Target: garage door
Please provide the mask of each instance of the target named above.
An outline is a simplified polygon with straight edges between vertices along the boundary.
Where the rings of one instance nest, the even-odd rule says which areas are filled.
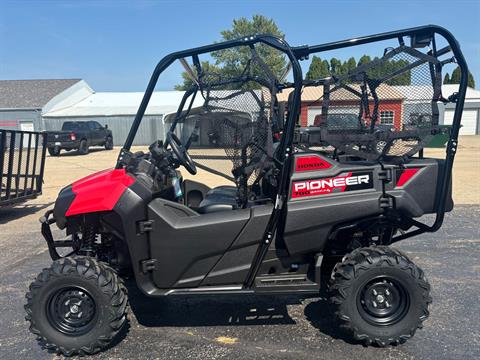
[[[477,134],[477,116],[478,110],[464,110],[462,116],[461,122],[462,126],[459,133],[461,135],[473,135]],[[451,125],[453,121],[454,110],[446,110],[444,117],[444,125]]]

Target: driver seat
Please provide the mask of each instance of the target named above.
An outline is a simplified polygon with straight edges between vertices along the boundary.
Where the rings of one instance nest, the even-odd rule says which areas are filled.
[[[197,212],[202,214],[211,213],[220,211],[231,210],[238,208],[237,193],[237,188],[234,186],[220,186],[209,190],[206,194],[204,199],[200,203],[198,207]]]

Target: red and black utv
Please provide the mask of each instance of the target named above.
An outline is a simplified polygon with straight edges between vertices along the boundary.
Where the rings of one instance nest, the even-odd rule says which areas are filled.
[[[115,168],[90,175],[62,189],[54,206],[41,220],[43,234],[54,264],[43,270],[30,286],[25,307],[30,327],[42,346],[65,355],[96,353],[109,345],[127,321],[127,293],[121,278],[132,275],[141,291],[150,297],[210,294],[295,294],[314,297],[324,285],[321,278],[326,278],[338,320],[357,340],[378,345],[399,344],[411,337],[429,315],[430,287],[423,273],[405,254],[389,246],[395,242],[440,228],[445,212],[452,210],[451,176],[467,83],[467,65],[456,40],[447,30],[436,26],[427,26],[313,46],[291,47],[285,40],[269,35],[258,35],[173,53],[162,59],[154,71]],[[191,87],[185,92],[176,112],[163,120],[167,130],[162,140],[155,141],[145,152],[130,150],[160,75],[178,61],[191,77]],[[378,56],[345,73],[307,81],[303,79],[300,63],[314,53],[365,45],[371,50],[374,42],[378,47]],[[422,150],[440,130],[444,103],[457,103],[444,159],[425,158]],[[318,93],[318,110],[326,126],[298,128],[299,119],[307,116],[301,109],[301,91]],[[442,69],[455,63],[462,75],[458,92],[446,99],[442,95]],[[199,168],[232,183],[212,188],[191,179]],[[223,72],[202,67],[202,58],[212,52],[226,53]],[[271,65],[272,52],[280,53],[292,74],[280,73]],[[66,231],[66,240],[54,240],[50,228],[53,223]],[[347,122],[358,121],[359,126],[347,126],[334,114],[349,114]],[[425,214],[436,214],[432,226],[417,220]],[[72,247],[72,251],[62,257],[57,250],[62,247]],[[181,166],[191,175],[185,180],[180,172]],[[387,130],[380,126],[391,121],[392,126]]]

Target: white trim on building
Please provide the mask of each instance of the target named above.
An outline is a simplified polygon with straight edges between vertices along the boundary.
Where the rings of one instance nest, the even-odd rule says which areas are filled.
[[[467,89],[466,96],[462,118],[462,127],[460,131],[460,135],[473,135],[480,134],[480,91],[469,87]],[[404,107],[405,112],[409,105],[413,107],[425,101],[425,94],[429,91],[433,94],[432,86],[418,85],[412,85],[408,86],[395,86],[396,90],[403,94],[405,96]],[[444,125],[448,125],[452,123],[455,104],[453,103],[444,104],[440,103],[439,108],[440,113],[439,124]],[[447,99],[453,94],[458,91],[459,85],[453,84],[442,85],[442,96]]]

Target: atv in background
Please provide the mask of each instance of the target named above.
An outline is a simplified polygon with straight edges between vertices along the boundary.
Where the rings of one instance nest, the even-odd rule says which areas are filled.
[[[320,114],[315,116],[314,121],[312,126],[301,128],[297,128],[294,139],[294,143],[309,144],[309,146],[320,146],[327,147],[330,145],[328,141],[322,141],[322,132],[324,138],[331,134],[335,133],[339,134],[347,132],[350,134],[360,134],[369,132],[368,126],[366,125],[364,120],[356,114],[346,113],[338,113],[334,114],[329,114],[326,116]],[[382,137],[382,134],[395,131],[393,125],[376,124],[373,130],[377,137]],[[386,141],[380,140],[375,144],[375,151],[380,155],[387,144]],[[429,128],[431,123],[429,122]]]
[[[65,355],[92,354],[109,347],[127,321],[127,292],[122,279],[130,275],[144,295],[154,297],[217,294],[236,296],[248,294],[295,294],[299,296],[318,296],[320,289],[327,285],[338,322],[359,341],[380,346],[403,343],[415,334],[429,314],[430,286],[422,270],[404,254],[390,246],[397,241],[440,229],[446,212],[452,210],[451,177],[467,84],[468,67],[455,39],[447,30],[436,26],[426,26],[312,46],[291,47],[285,40],[269,35],[258,35],[168,54],[156,66],[133,124],[114,169],[104,170],[79,180],[61,190],[54,206],[41,220],[41,230],[54,263],[32,282],[25,307],[30,327],[42,346]],[[154,142],[145,153],[130,150],[160,75],[167,69],[184,67],[193,81],[170,120],[165,138]],[[370,51],[376,43],[375,59],[344,74],[304,82],[300,63],[311,54],[367,44]],[[330,114],[354,113],[361,126],[350,129],[339,122],[322,130],[321,138],[334,152],[317,147],[313,141],[294,141],[301,107],[301,93],[311,86],[321,95],[322,116],[328,121]],[[439,103],[451,100],[456,107],[445,159],[423,158],[421,150],[439,130]],[[399,75],[415,95],[415,101],[399,105],[392,131],[378,131],[379,110],[391,103]],[[249,54],[249,60],[226,64],[228,71],[211,73],[200,64],[213,51]],[[442,67],[456,62],[462,74],[456,98],[445,100],[441,93]],[[214,187],[183,177],[179,167],[196,176],[197,167],[230,181],[232,185]],[[286,73],[276,74],[268,64],[271,51],[281,52],[293,73],[287,82]],[[50,230],[53,224],[66,232],[67,239],[55,241]],[[424,214],[435,214],[432,226],[420,221]],[[207,140],[213,123],[216,135],[214,145]],[[422,122],[413,122],[414,114],[422,114]],[[194,107],[195,98],[203,100],[201,106]],[[61,247],[71,248],[68,252],[58,252]],[[194,141],[203,145],[192,149]],[[378,151],[379,141],[385,145]]]
[[[90,146],[104,146],[106,150],[113,150],[113,138],[112,131],[108,129],[107,125],[103,126],[95,121],[67,121],[63,123],[61,131],[48,131],[47,144],[48,151],[51,156],[56,156],[60,155],[61,150],[65,150],[69,151],[74,150],[78,150],[78,153],[82,155],[88,154]]]

